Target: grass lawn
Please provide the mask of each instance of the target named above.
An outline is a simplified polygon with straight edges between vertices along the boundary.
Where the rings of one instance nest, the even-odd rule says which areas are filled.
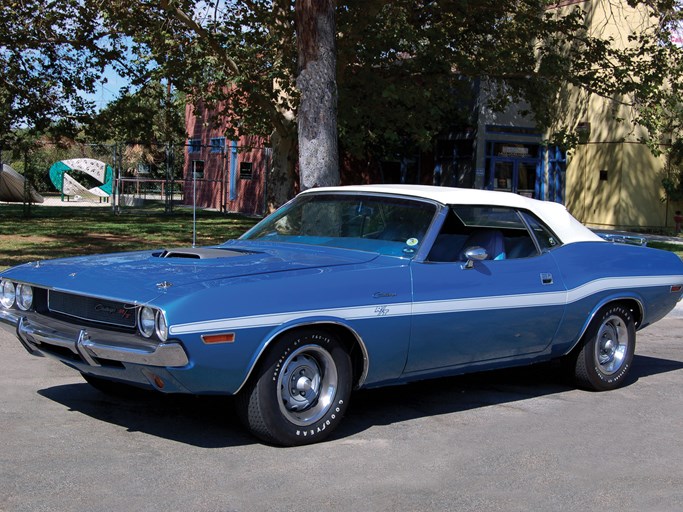
[[[176,207],[172,214],[165,214],[162,205],[154,205],[130,212],[115,215],[109,207],[90,207],[32,206],[30,218],[24,217],[22,205],[2,204],[0,208],[0,270],[25,262],[78,255],[185,246],[191,246],[193,217],[191,209]],[[214,245],[239,236],[256,223],[257,219],[211,211],[197,211],[197,245]]]
[[[88,207],[32,206],[30,218],[24,217],[21,205],[1,204],[0,209],[0,270],[25,262],[80,255],[186,246],[192,246],[192,209],[176,207],[172,214],[164,214],[163,205],[153,205],[115,215],[109,207]],[[201,210],[197,212],[197,246],[214,245],[229,239],[238,237],[258,221],[248,217]],[[649,246],[674,252],[683,259],[683,245],[673,243],[650,241]]]
[[[683,259],[683,243],[679,244],[680,243],[676,243],[653,241],[648,242],[648,247],[666,250],[676,253],[679,257]]]

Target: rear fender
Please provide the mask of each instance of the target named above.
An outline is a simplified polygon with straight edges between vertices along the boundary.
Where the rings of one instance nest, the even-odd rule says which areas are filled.
[[[606,306],[618,303],[623,304],[632,311],[635,322],[636,330],[639,329],[645,316],[644,302],[643,299],[634,293],[623,294],[606,297],[599,301],[593,308],[588,316],[579,333],[566,354],[570,353],[578,347],[586,331],[597,314],[601,310]]]

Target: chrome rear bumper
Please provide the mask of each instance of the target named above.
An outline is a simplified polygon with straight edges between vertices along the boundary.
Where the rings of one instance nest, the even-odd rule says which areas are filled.
[[[54,357],[62,361],[75,360],[93,367],[114,363],[128,363],[159,367],[184,367],[190,362],[181,344],[173,342],[165,343],[152,340],[145,340],[135,335],[92,328],[87,328],[25,312],[0,310],[0,323],[15,328],[17,336],[28,352],[34,355]]]

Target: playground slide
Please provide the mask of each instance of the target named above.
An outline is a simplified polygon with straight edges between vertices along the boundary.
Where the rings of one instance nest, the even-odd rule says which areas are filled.
[[[97,199],[110,196],[98,187],[88,189],[82,185],[69,175],[65,173],[63,175],[63,184],[62,191],[65,195],[72,196],[78,196],[92,200],[93,199]]]
[[[0,201],[9,202],[24,202],[24,193],[25,181],[24,177],[9,166],[3,163],[0,173]],[[42,203],[45,199],[32,187],[30,187],[30,200],[34,203]]]
[[[78,158],[55,162],[49,169],[49,175],[54,187],[65,195],[75,197],[85,198],[90,200],[109,197],[112,193],[113,175],[113,171],[112,167],[101,161],[87,158]],[[96,187],[87,188],[76,180],[70,173],[79,174],[86,174],[103,184]]]

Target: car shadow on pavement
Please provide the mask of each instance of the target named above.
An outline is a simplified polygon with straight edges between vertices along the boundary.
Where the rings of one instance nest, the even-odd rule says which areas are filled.
[[[649,356],[645,356],[636,354],[633,361],[629,376],[634,381],[640,378],[679,370],[683,368],[683,361],[673,360]],[[630,380],[627,385],[632,383]]]
[[[544,364],[421,381],[405,385],[358,391],[354,393],[346,417],[333,435],[332,439],[349,437],[377,425],[387,425],[423,417],[436,416],[509,403],[575,390],[559,363]],[[184,395],[166,395],[148,391],[138,390],[119,396],[106,395],[86,384],[79,383],[52,387],[40,390],[39,394],[74,411],[127,429],[203,448],[221,448],[258,443],[248,433],[235,415],[233,400],[229,397],[200,397]],[[647,356],[635,355],[627,386],[649,376],[683,369],[683,362]]]
[[[334,434],[334,438],[347,437],[377,425],[386,425],[411,420],[422,417],[435,416],[505,404],[577,390],[565,367],[556,362],[421,381],[406,385],[364,390],[355,393],[344,421]],[[635,355],[625,386],[631,386],[642,378],[683,369],[683,362],[647,356]]]
[[[77,412],[99,420],[125,428],[131,432],[139,432],[203,448],[220,448],[258,443],[242,426],[234,411],[233,397],[201,396],[164,394],[133,388],[130,391],[115,395],[104,394],[85,382],[52,387],[40,390],[38,394],[66,407],[71,411]]]

